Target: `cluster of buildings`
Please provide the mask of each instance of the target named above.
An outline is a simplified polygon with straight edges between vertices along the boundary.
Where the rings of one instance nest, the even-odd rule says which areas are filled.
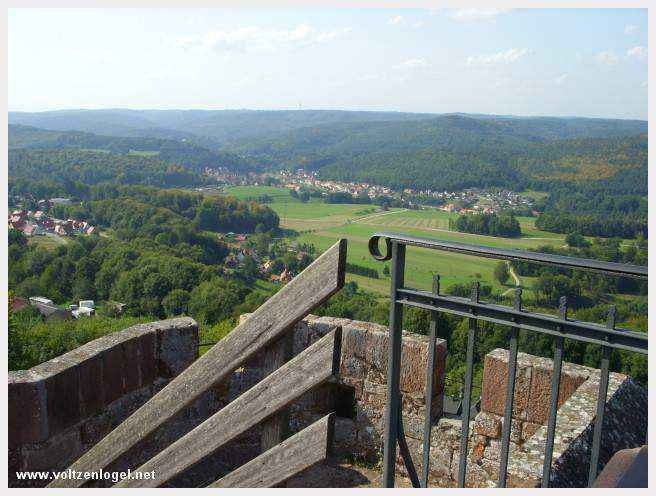
[[[70,218],[65,220],[49,217],[47,213],[43,210],[13,210],[8,217],[8,225],[9,229],[15,229],[20,231],[28,237],[53,233],[62,236],[68,236],[77,234],[82,235],[90,235],[98,232],[96,228],[85,221],[80,221]]]
[[[323,180],[318,178],[315,172],[308,172],[299,169],[295,173],[284,171],[280,173],[281,179],[285,186],[290,189],[299,190],[304,187],[312,187],[328,193],[348,193],[355,197],[367,196],[372,199],[383,196],[388,197],[394,196],[395,192],[389,187],[370,184],[365,182],[344,182],[329,180]]]
[[[345,182],[319,179],[317,172],[303,170],[257,173],[252,172],[245,175],[239,175],[222,168],[220,169],[208,169],[204,172],[221,183],[233,185],[260,185],[269,184],[273,178],[277,184],[298,192],[306,188],[312,188],[321,191],[323,196],[333,193],[345,193],[357,198],[368,197],[372,200],[379,198],[390,198],[395,199],[412,208],[426,203],[440,205],[440,209],[448,212],[471,213],[496,213],[503,210],[524,209],[532,209],[533,199],[508,190],[491,190],[470,188],[459,191],[440,191],[429,189],[406,188],[401,191],[396,191],[389,187],[362,182]]]
[[[440,209],[448,212],[471,213],[496,213],[503,210],[525,209],[529,209],[533,207],[533,198],[522,196],[514,192],[507,190],[486,190],[474,188],[470,188],[459,192],[430,192],[430,190],[421,193],[436,199],[448,202],[439,207]]]
[[[230,254],[224,259],[224,274],[230,274],[235,270],[244,266],[244,263],[247,257],[251,257],[257,264],[259,274],[275,284],[285,284],[293,279],[294,275],[291,271],[285,268],[278,274],[274,274],[275,266],[274,261],[267,256],[263,256],[254,249],[247,245],[248,238],[248,234],[237,234],[230,232],[226,234],[218,234],[219,239],[223,241],[230,250]],[[300,261],[309,255],[305,252],[298,249],[298,242],[292,241],[287,250],[296,254],[296,258]]]
[[[28,299],[17,297],[12,300],[12,311],[16,312],[28,306],[32,306],[37,309],[46,321],[57,320],[65,320],[78,319],[82,317],[89,317],[95,315],[95,304],[93,300],[80,300],[78,305],[74,304],[65,309],[56,306],[53,301],[47,298],[39,296],[28,297]]]

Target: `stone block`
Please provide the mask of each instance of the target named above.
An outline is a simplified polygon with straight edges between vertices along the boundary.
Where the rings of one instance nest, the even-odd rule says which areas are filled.
[[[481,411],[476,417],[474,423],[474,432],[490,438],[497,438],[501,437],[502,418],[492,413]]]
[[[508,350],[496,349],[485,355],[482,390],[481,410],[503,416],[505,407],[508,372]],[[522,357],[518,357],[515,380],[515,390],[513,400],[513,418],[525,420],[528,407],[531,387],[531,377],[532,369],[531,364]]]
[[[533,377],[530,392],[530,397],[526,419],[528,422],[545,425],[547,423],[550,410],[551,396],[551,385],[553,369],[553,362],[550,360],[545,360],[541,363],[537,361],[533,368]],[[588,375],[579,371],[579,367],[571,364],[563,364],[558,397],[558,407],[560,407],[588,377]]]
[[[81,414],[81,418],[85,418],[98,413],[102,411],[105,405],[103,381],[103,359],[102,354],[94,353],[89,356],[78,364],[77,368],[79,372],[79,393]]]
[[[124,349],[118,342],[116,345],[106,350],[102,354],[102,365],[104,397],[106,405],[110,404],[125,394],[125,390],[124,376],[123,371],[125,366],[125,360]]]
[[[157,329],[158,343],[158,348],[160,364],[160,370],[167,374],[168,379],[178,375],[192,363],[197,358],[198,348],[198,327],[195,321],[190,318],[178,318],[159,322],[153,327]]]
[[[141,381],[142,385],[151,385],[157,376],[157,363],[156,359],[157,345],[157,337],[155,333],[147,333],[139,338],[140,350],[140,361],[139,359]]]
[[[79,375],[79,369],[73,364],[57,358],[33,368],[43,375],[46,393],[46,400],[49,430],[50,437],[77,423],[81,419]]]
[[[35,443],[47,439],[49,429],[47,411],[45,385],[42,379],[36,372],[28,371],[9,372],[8,389],[8,438],[9,446],[15,446],[25,443]]]

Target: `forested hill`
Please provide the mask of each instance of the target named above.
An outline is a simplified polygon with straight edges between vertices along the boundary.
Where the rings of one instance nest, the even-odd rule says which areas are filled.
[[[146,137],[128,137],[106,136],[80,131],[63,131],[42,129],[31,126],[9,124],[9,149],[64,149],[94,151],[98,152],[103,151],[117,154],[137,156],[154,157],[158,160],[196,171],[201,171],[207,167],[213,168],[224,167],[234,171],[245,172],[253,169],[253,165],[233,153],[208,149],[192,142],[185,138],[181,140]]]
[[[299,166],[319,171],[322,178],[373,182],[390,186],[455,190],[468,187],[503,187],[515,190],[531,187],[547,190],[565,185],[592,186],[646,194],[647,144],[646,131],[646,123],[638,121],[617,121],[586,119],[545,119],[478,118],[451,115],[420,121],[332,124],[300,129],[267,139],[250,141],[234,149],[256,161],[279,167]]]
[[[420,114],[387,112],[305,111],[184,111],[82,110],[35,113],[9,113],[10,123],[37,125],[49,131],[15,125],[10,132],[10,146],[98,149],[125,154],[156,154],[159,160],[192,169],[219,164],[238,172],[268,168],[304,168],[318,171],[324,179],[365,181],[399,188],[406,187],[454,190],[470,187],[500,187],[515,190],[530,188],[549,190],[571,187],[646,195],[647,153],[647,121],[600,119],[540,117],[520,117],[450,114]],[[174,139],[161,138],[166,133],[179,136]],[[109,136],[98,136],[99,129],[104,129]],[[78,132],[52,132],[71,128]],[[119,132],[131,137],[116,137]]]

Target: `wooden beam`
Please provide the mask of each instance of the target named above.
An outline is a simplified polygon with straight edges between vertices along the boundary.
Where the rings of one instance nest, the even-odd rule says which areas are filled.
[[[134,472],[143,473],[154,472],[154,479],[124,479],[113,487],[157,487],[179,474],[239,435],[274,414],[280,409],[288,405],[305,393],[335,377],[338,373],[341,349],[341,328],[336,328],[279,369],[261,381],[190,432],[169,446]]]
[[[216,488],[266,488],[273,487],[284,482],[304,470],[326,459],[332,446],[334,427],[334,414],[331,413],[249,462],[208,486]]]
[[[259,351],[293,328],[295,324],[344,286],[347,243],[344,238],[326,251],[301,273],[263,304],[248,318],[177,377],[73,464],[70,469],[89,473],[104,468],[192,402],[207,390],[225,379],[240,366]],[[66,478],[53,481],[47,487],[81,487],[87,482],[82,479]]]
[[[285,408],[272,417],[264,421],[262,425],[261,442],[261,450],[266,451],[282,442],[288,436],[289,426],[289,410]],[[293,354],[293,333],[289,332],[265,349],[263,373],[263,378],[274,372],[292,358]]]

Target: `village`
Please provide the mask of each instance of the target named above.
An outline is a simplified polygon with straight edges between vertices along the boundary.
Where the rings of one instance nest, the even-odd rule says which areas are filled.
[[[256,173],[251,172],[243,176],[222,168],[218,169],[206,169],[205,174],[221,184],[232,186],[245,186],[276,185],[300,192],[305,189],[314,189],[320,191],[323,197],[333,193],[349,194],[354,198],[368,197],[371,202],[386,199],[393,199],[407,207],[416,208],[426,205],[432,205],[446,212],[491,214],[506,210],[532,210],[534,203],[533,199],[508,190],[469,188],[459,191],[440,191],[428,189],[405,188],[399,192],[389,187],[362,182],[344,182],[320,179],[317,172],[308,172],[304,170]]]
[[[70,199],[62,198],[53,198],[49,200],[39,200],[37,210],[29,210],[22,208],[11,211],[8,216],[8,228],[20,231],[27,237],[48,235],[55,235],[63,237],[77,235],[89,235],[98,234],[97,228],[87,222],[69,218],[65,220],[55,218],[48,215],[47,212],[56,204],[66,205],[71,203]]]
[[[299,246],[298,241],[285,242],[284,238],[272,239],[265,248],[266,254],[257,249],[251,235],[230,232],[226,234],[217,234],[218,239],[224,242],[230,251],[229,255],[225,258],[223,271],[225,275],[231,275],[240,270],[244,270],[248,263],[253,263],[259,277],[271,283],[282,286],[292,280],[295,275],[311,262],[311,256],[303,246]]]

